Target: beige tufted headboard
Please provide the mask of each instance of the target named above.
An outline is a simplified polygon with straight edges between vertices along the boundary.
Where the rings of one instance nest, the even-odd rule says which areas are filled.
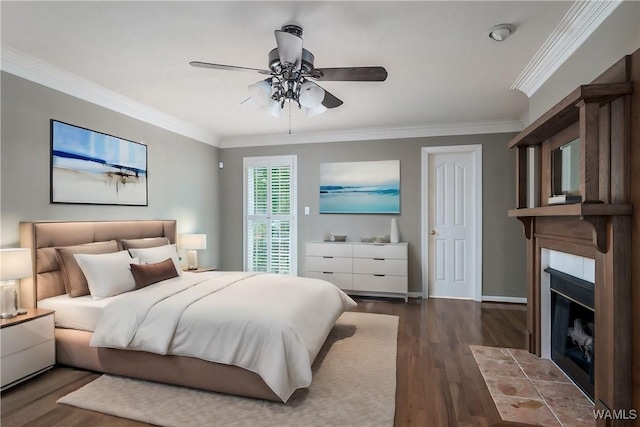
[[[20,222],[20,246],[32,249],[33,275],[32,279],[22,279],[21,286],[20,306],[27,308],[36,306],[39,300],[53,296],[64,294],[65,289],[60,270],[55,254],[55,246],[69,246],[102,241],[154,237],[167,237],[171,243],[176,243],[176,220],[140,220],[136,221],[93,221],[71,222]]]

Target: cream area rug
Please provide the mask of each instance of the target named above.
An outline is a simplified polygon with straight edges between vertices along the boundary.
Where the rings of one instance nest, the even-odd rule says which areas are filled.
[[[313,365],[313,381],[308,389],[298,390],[286,404],[228,395],[115,376],[105,375],[58,400],[61,403],[116,416],[163,426],[392,426],[394,421],[396,388],[396,365],[398,316],[346,312],[339,318]]]

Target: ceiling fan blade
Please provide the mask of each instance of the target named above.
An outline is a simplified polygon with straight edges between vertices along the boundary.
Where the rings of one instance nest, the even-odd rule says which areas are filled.
[[[191,61],[189,64],[192,66],[197,67],[213,69],[233,71],[240,71],[257,72],[263,74],[270,75],[271,73],[270,71],[266,70],[252,68],[236,66],[217,64],[195,61]]]
[[[329,109],[338,107],[342,105],[343,103],[344,102],[327,91],[323,88],[324,92],[324,98],[321,104],[325,107]]]
[[[303,40],[300,36],[281,30],[275,30],[275,36],[281,64],[283,65],[287,63],[294,64],[296,69],[300,69],[303,45]]]
[[[378,82],[385,81],[388,75],[388,74],[385,68],[380,66],[374,66],[372,67],[351,67],[329,68],[316,68],[311,71],[310,75],[313,79],[321,81],[367,81]]]

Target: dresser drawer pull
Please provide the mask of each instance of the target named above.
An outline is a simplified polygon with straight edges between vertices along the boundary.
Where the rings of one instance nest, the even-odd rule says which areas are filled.
[[[384,258],[375,258],[374,256],[373,260],[379,261],[383,261],[386,259]]]
[[[329,259],[333,259],[335,257],[331,256],[323,256],[323,258]]]
[[[381,274],[375,274],[372,276],[377,277],[384,277],[387,275]]]
[[[322,273],[324,274],[335,274],[333,272],[329,272],[325,271],[325,272]]]

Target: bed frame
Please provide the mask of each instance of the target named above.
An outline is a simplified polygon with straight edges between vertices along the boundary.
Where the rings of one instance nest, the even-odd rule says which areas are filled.
[[[153,354],[145,352],[94,347],[88,346],[92,336],[91,332],[68,329],[56,328],[56,363],[100,372],[137,378],[231,394],[277,401],[282,401],[266,384],[259,375],[239,367],[211,362],[191,357]],[[32,249],[33,278],[21,280],[21,307],[37,307],[37,302],[42,299],[66,293],[60,270],[55,257],[55,247],[76,245],[101,241],[155,237],[167,237],[172,244],[176,242],[176,220],[142,220],[138,221],[46,222],[20,222],[20,246]]]

